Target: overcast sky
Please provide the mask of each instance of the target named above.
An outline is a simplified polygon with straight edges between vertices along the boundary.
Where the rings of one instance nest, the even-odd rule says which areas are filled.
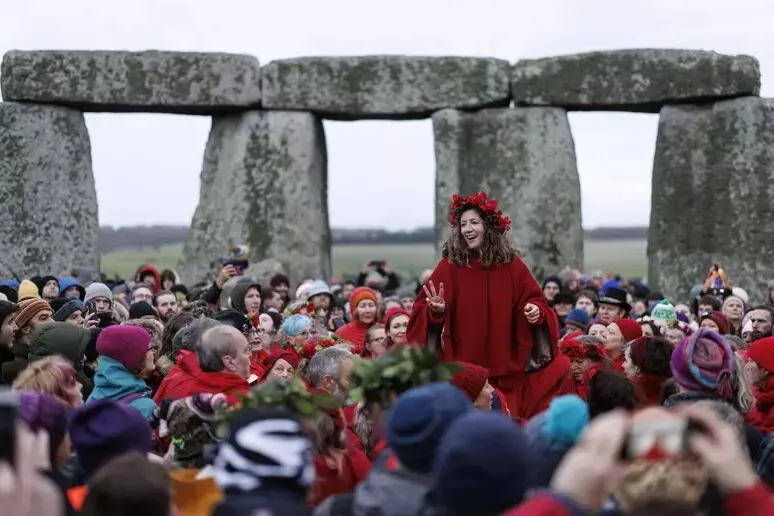
[[[550,0],[527,2],[508,0],[394,0],[390,2],[365,2],[361,0],[288,0],[284,2],[211,0],[31,0],[3,4],[0,52],[15,49],[74,49],[215,51],[254,54],[262,64],[274,59],[311,55],[396,54],[489,56],[511,60],[596,50],[645,47],[706,49],[729,54],[752,54],[760,60],[763,77],[762,96],[771,96],[774,89],[774,47],[771,37],[774,20],[774,2],[767,0],[651,0],[645,2]],[[198,201],[201,160],[210,125],[206,116],[88,114],[85,119],[90,130],[101,225],[189,223]],[[329,199],[331,224],[335,227],[379,227],[406,229],[433,224],[434,159],[431,122],[325,122],[329,154]],[[570,114],[582,186],[584,226],[648,224],[650,181],[658,115],[587,113]]]

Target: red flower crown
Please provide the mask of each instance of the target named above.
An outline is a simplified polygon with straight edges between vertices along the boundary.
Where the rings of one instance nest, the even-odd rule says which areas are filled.
[[[602,345],[586,345],[574,339],[562,343],[560,348],[561,352],[569,358],[579,360],[589,359],[595,362],[600,362],[607,356],[606,351]]]
[[[479,191],[477,194],[470,196],[453,195],[448,220],[452,227],[456,227],[458,223],[458,216],[466,208],[477,208],[483,215],[489,219],[494,227],[504,233],[511,229],[511,219],[503,214],[502,210],[498,210],[498,202],[493,199],[489,199],[485,192]]]

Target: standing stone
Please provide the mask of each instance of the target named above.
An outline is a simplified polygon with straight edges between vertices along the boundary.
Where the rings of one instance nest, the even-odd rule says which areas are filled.
[[[207,276],[213,265],[217,267],[232,244],[248,244],[251,248],[251,263],[275,257],[284,265],[292,282],[306,277],[328,278],[331,270],[327,199],[327,160],[324,133],[321,120],[312,114],[302,112],[250,111],[242,114],[213,118],[212,128],[206,148],[201,176],[200,199],[184,249],[179,270],[185,281],[192,282]]]
[[[774,181],[774,99],[744,98],[721,102],[706,107],[686,106],[665,107],[660,113],[652,183],[651,219],[648,245],[649,283],[674,300],[687,300],[692,286],[702,283],[713,260],[721,263],[733,285],[743,287],[755,302],[764,302],[768,281],[774,277],[774,205],[771,192]]]
[[[0,278],[8,278],[15,274],[21,278],[41,274],[64,275],[73,267],[99,268],[98,244],[99,229],[96,191],[91,162],[90,140],[82,113],[66,108],[5,102],[0,104],[0,261]]]
[[[436,249],[438,254],[449,232],[447,218],[451,195],[458,192],[467,195],[483,190],[499,201],[501,207],[513,220],[510,237],[535,275],[539,278],[568,266],[581,269],[583,265],[583,239],[580,186],[573,140],[566,112],[559,108],[488,109],[474,113],[465,113],[455,110],[443,110],[433,116],[436,162]]]
[[[725,55],[707,51],[663,49],[632,49],[626,50],[602,51],[518,61],[512,70],[512,97],[517,104],[535,106],[557,106],[577,110],[606,110],[657,113],[665,104],[703,102],[749,95],[758,95],[761,82],[759,62],[753,57],[744,55]]]
[[[301,110],[312,111],[328,118],[344,120],[389,118],[394,119],[420,119],[429,117],[433,112],[445,108],[476,109],[492,106],[506,106],[510,103],[509,62],[500,59],[465,57],[428,57],[387,55],[383,56],[309,57],[273,61],[263,67],[263,106],[268,109]]]
[[[258,106],[260,102],[260,67],[258,59],[252,56],[237,54],[157,51],[130,52],[126,51],[10,51],[3,56],[1,78],[3,98],[7,101],[20,101],[73,106],[85,111],[124,112],[158,112],[180,114],[209,114]]]

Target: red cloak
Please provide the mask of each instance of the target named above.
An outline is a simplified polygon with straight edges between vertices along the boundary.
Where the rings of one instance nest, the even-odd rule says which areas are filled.
[[[547,408],[551,400],[556,396],[575,392],[575,386],[569,370],[569,360],[559,352],[558,343],[560,329],[556,314],[549,308],[541,289],[522,260],[517,257],[509,264],[497,267],[484,268],[477,260],[466,267],[459,267],[444,259],[439,262],[430,278],[437,290],[443,282],[446,311],[440,319],[430,313],[424,291],[420,290],[413,306],[407,333],[408,342],[425,345],[429,342],[440,343],[443,360],[469,362],[488,368],[490,372],[490,382],[504,393],[513,416],[527,419]],[[528,322],[523,312],[528,302],[540,308],[540,318],[534,325]]]

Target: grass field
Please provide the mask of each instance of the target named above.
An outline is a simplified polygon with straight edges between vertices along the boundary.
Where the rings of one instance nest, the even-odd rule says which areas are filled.
[[[368,261],[374,259],[385,259],[393,270],[406,275],[413,275],[426,268],[432,268],[435,264],[433,246],[428,244],[411,244],[407,245],[337,245],[333,247],[333,273],[338,274],[351,274],[361,270]],[[586,241],[585,246],[585,272],[592,273],[596,271],[614,271],[626,276],[643,276],[646,272],[646,240],[615,240],[613,241]],[[141,264],[149,263],[161,269],[175,268],[182,249],[181,245],[163,246],[158,252],[151,251],[124,250],[103,254],[101,270],[111,276],[116,273],[123,277],[130,277]]]

